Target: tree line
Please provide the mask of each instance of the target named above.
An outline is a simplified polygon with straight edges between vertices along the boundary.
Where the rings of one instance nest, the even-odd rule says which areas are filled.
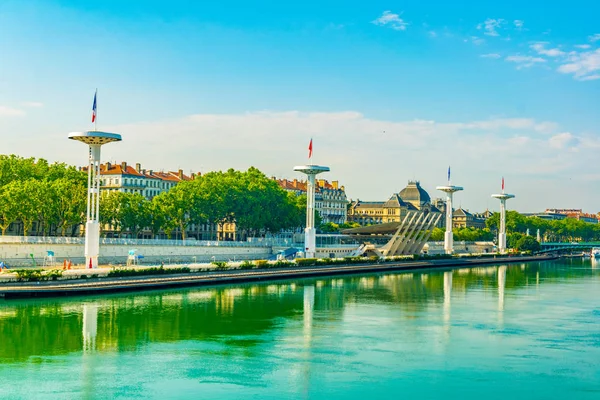
[[[86,192],[87,180],[86,175],[72,166],[61,163],[49,164],[45,159],[24,158],[14,155],[0,155],[0,230],[4,236],[11,225],[20,221],[23,235],[28,236],[34,223],[40,224],[38,230],[46,235],[56,234],[67,235],[75,235],[76,228],[83,220],[86,207]]]
[[[306,196],[297,196],[280,188],[276,181],[270,179],[256,168],[252,167],[244,172],[233,170],[213,172],[196,176],[192,181],[182,181],[168,191],[159,194],[150,201],[140,194],[124,193],[115,191],[103,194],[100,201],[100,218],[102,223],[112,226],[118,232],[128,232],[135,238],[144,230],[150,230],[154,236],[162,231],[169,237],[180,237],[184,239],[198,231],[201,226],[235,222],[237,231],[243,236],[258,236],[268,233],[276,233],[283,229],[299,228],[304,225],[306,217]]]
[[[566,218],[559,220],[548,220],[537,217],[529,217],[521,214],[516,211],[507,211],[506,219],[507,241],[507,247],[517,249],[536,250],[537,236],[538,228],[542,240],[555,242],[590,241],[600,241],[600,224],[587,222],[571,218]],[[499,226],[500,217],[499,213],[495,213],[486,220],[486,228],[481,229],[473,228],[453,228],[453,234],[454,240],[461,241],[491,241],[496,239]],[[430,241],[444,241],[444,230],[439,228],[433,228]]]
[[[196,176],[192,181],[182,181],[168,191],[161,193],[150,201],[138,193],[127,193],[115,191],[102,191],[100,201],[100,221],[103,228],[109,227],[118,235],[124,234],[136,238],[143,232],[150,232],[153,236],[163,232],[169,237],[180,237],[184,239],[202,226],[234,221],[238,232],[251,236],[304,226],[306,215],[306,196],[297,196],[280,188],[277,183],[252,166],[245,172],[233,170],[214,172]],[[39,224],[37,232],[46,235],[74,236],[80,233],[81,226],[85,221],[87,194],[87,173],[63,163],[48,163],[45,159],[25,158],[14,155],[0,155],[0,230],[4,236],[12,224],[19,224],[20,232],[25,236],[29,235],[34,224]]]

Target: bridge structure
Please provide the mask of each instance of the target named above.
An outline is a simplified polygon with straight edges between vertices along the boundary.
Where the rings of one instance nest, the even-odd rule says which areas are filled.
[[[590,250],[595,247],[600,248],[600,242],[545,242],[540,244],[542,249],[537,253],[545,253],[560,252],[560,253],[577,250],[583,251]]]
[[[360,254],[353,255],[375,255],[380,257],[406,255],[420,254],[424,246],[427,242],[433,229],[440,221],[442,214],[437,212],[409,211],[400,222],[393,222],[355,228],[342,231],[342,233],[353,237],[362,244],[359,248]]]

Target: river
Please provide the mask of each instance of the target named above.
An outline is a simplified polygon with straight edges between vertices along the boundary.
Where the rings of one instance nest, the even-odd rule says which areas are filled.
[[[590,260],[564,259],[550,262],[439,271],[382,274],[163,291],[80,298],[0,301],[0,398],[19,399],[191,398],[232,399],[250,398],[271,399],[479,399],[600,399],[600,267]]]

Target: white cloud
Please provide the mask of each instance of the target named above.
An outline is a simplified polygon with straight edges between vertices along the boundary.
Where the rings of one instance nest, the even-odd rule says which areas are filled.
[[[564,149],[569,147],[572,148],[576,147],[579,142],[579,140],[569,132],[564,132],[555,135],[548,139],[548,143],[552,148],[557,149]]]
[[[589,41],[593,43],[597,41],[600,41],[600,33],[599,33],[592,35],[588,37]]]
[[[591,47],[591,45],[587,44],[583,44],[579,45],[575,45],[574,47],[581,49],[590,49]]]
[[[478,36],[472,36],[469,38],[464,40],[465,42],[469,42],[469,41],[475,45],[480,45],[484,43],[485,43],[485,39],[477,37]]]
[[[434,38],[438,36],[438,34],[434,31],[429,31],[428,34],[430,37]]]
[[[401,18],[399,14],[393,13],[387,10],[382,13],[383,14],[372,22],[373,24],[381,26],[387,26],[391,28],[391,29],[403,31],[407,29],[408,23]]]
[[[501,57],[501,55],[496,53],[488,53],[490,54],[484,54],[479,56],[482,58],[484,58],[497,59]]]
[[[518,30],[522,30],[524,26],[524,21],[522,20],[514,20],[513,22],[516,29]]]
[[[544,55],[550,57],[557,57],[565,55],[566,53],[557,48],[548,49],[544,48],[547,43],[548,42],[538,42],[531,45],[530,44],[530,48],[534,50],[537,54],[542,55]]]
[[[528,56],[518,55],[512,55],[514,56],[509,56],[504,59],[507,61],[516,63],[518,69],[531,67],[537,64],[541,63],[545,63],[547,60],[543,58],[539,57]]]
[[[574,52],[570,56],[567,63],[559,66],[558,71],[565,74],[572,74],[576,80],[592,80],[599,79],[600,65],[600,49],[595,49],[597,50],[578,53]]]
[[[498,29],[506,22],[502,19],[494,19],[488,18],[487,20],[482,23],[478,24],[477,29],[482,30],[484,30],[484,34],[490,36],[499,36]]]
[[[422,119],[397,121],[370,118],[356,111],[334,112],[256,111],[235,114],[196,114],[181,118],[116,125],[104,125],[102,129],[123,134],[123,142],[103,146],[103,161],[142,163],[143,168],[158,170],[162,169],[206,172],[231,168],[244,169],[254,165],[270,176],[302,178],[292,171],[294,165],[306,162],[308,141],[314,139],[314,162],[328,165],[332,171],[323,177],[330,180],[338,180],[347,187],[348,197],[370,200],[382,200],[404,187],[408,179],[419,178],[431,196],[439,196],[434,187],[443,182],[450,163],[458,183],[466,188],[460,200],[473,209],[484,210],[495,184],[490,186],[491,177],[506,175],[520,198],[514,205],[517,209],[536,208],[549,194],[533,182],[551,178],[552,187],[561,186],[561,176],[576,176],[596,163],[598,149],[585,143],[593,143],[595,132],[579,135],[578,154],[551,147],[548,140],[552,136],[570,129],[557,127],[556,123],[528,118],[485,118],[468,121]],[[39,157],[81,165],[87,161],[87,154],[81,144],[66,139],[67,128],[54,126],[50,129],[30,129],[3,117],[0,121],[0,130],[11,130],[16,133],[3,139],[3,152]],[[587,183],[583,186],[584,200],[591,204],[600,194],[600,189],[592,190]]]
[[[44,104],[40,102],[23,102],[22,101],[21,106],[25,107],[38,108],[45,106],[44,105]]]
[[[22,110],[10,107],[0,105],[0,117],[17,117],[26,115],[26,113]]]

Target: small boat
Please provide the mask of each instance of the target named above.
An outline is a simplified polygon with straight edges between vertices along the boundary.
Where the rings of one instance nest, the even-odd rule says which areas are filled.
[[[592,257],[596,259],[600,259],[600,248],[592,248],[591,254],[591,258]]]

